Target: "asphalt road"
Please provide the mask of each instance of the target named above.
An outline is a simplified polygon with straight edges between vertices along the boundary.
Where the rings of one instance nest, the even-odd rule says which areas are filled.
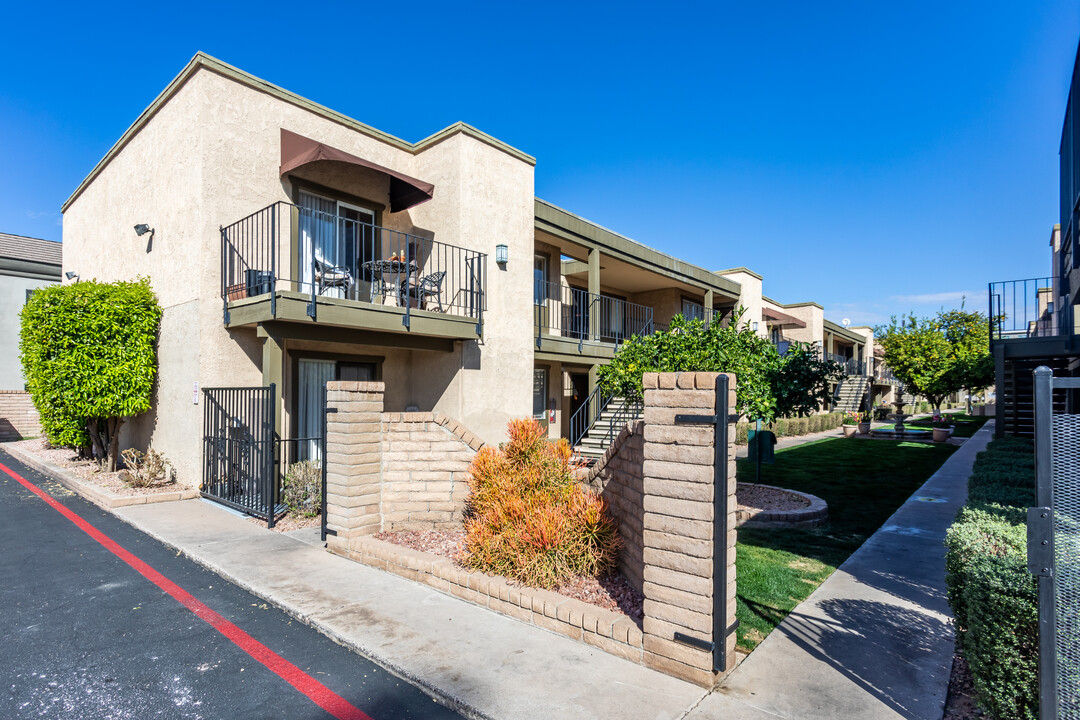
[[[128,525],[0,450],[0,463],[45,493],[100,533],[98,540],[0,467],[0,718],[53,718],[71,720],[175,718],[205,719],[286,718],[290,720],[432,718],[462,717],[413,686]]]

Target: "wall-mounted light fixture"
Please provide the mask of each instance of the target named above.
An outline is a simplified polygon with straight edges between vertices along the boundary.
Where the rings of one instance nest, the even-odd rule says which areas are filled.
[[[65,277],[69,280],[73,280],[78,281],[79,275],[73,271],[65,271]]]
[[[508,246],[504,244],[498,244],[496,247],[496,262],[501,265],[508,263]]]
[[[752,323],[752,329],[753,333],[758,331],[759,323],[755,321],[753,322]]]
[[[149,232],[149,233],[154,234],[154,229],[147,224],[141,223],[135,225],[134,229],[138,236],[142,236]]]

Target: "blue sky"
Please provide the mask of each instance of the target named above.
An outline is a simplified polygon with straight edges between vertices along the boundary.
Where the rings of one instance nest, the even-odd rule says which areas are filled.
[[[5,160],[0,187],[0,231],[60,240],[60,205],[118,137],[198,49],[396,136],[415,141],[462,119],[536,157],[536,195],[639,241],[711,269],[746,266],[765,276],[765,293],[782,302],[818,301],[832,319],[874,324],[902,312],[930,313],[943,306],[985,307],[987,282],[1049,274],[1049,231],[1057,219],[1057,153],[1068,85],[1080,31],[1080,5],[1073,0],[1036,2],[834,3],[403,3],[62,5],[21,3],[5,8],[7,70],[0,76],[0,151]]]

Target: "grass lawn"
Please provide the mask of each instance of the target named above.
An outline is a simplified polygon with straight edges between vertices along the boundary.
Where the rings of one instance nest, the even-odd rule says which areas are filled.
[[[961,413],[951,413],[946,416],[950,424],[954,424],[955,428],[953,434],[954,437],[965,438],[971,437],[990,417],[972,416]],[[932,417],[926,417],[921,419],[912,421],[906,424],[916,427],[923,427],[928,428],[932,427]]]
[[[812,493],[828,502],[830,522],[815,529],[739,529],[737,548],[737,587],[738,649],[751,651],[797,604],[803,600],[855,550],[956,450],[956,446],[883,440],[859,440],[829,438],[778,451],[774,465],[763,465],[761,483]],[[756,465],[745,459],[737,461],[738,481],[755,482]]]

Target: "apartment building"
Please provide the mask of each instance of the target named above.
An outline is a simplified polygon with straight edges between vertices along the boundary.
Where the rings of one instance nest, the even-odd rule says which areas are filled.
[[[761,333],[808,341],[857,364],[872,358],[872,336],[825,320],[816,304],[782,306],[745,287],[750,270],[713,272],[668,256],[534,197],[534,158],[462,122],[415,143],[401,140],[199,53],[124,134],[64,204],[64,269],[106,281],[148,275],[164,309],[159,346],[160,370],[153,410],[128,424],[122,445],[155,446],[173,460],[182,481],[196,486],[221,437],[260,414],[290,459],[318,456],[324,417],[322,386],[328,380],[378,380],[385,383],[385,410],[437,412],[459,421],[487,442],[500,442],[508,419],[531,415],[546,422],[551,436],[581,437],[609,404],[596,389],[596,371],[626,338],[664,328],[676,314],[722,321],[739,303],[751,308]],[[216,388],[272,388],[257,400],[229,400]]]
[[[1060,145],[1060,217],[1049,233],[1050,272],[1048,276],[989,283],[988,304],[991,349],[995,360],[996,414],[995,434],[1032,436],[1034,431],[1032,370],[1041,365],[1050,367],[1056,376],[1076,376],[1080,367],[1080,328],[1077,324],[1076,306],[1080,287],[1080,260],[1076,253],[1077,234],[1080,229],[1080,52],[1078,48],[1066,107]],[[1055,412],[1075,413],[1080,405],[1080,393],[1060,390],[1054,394]]]

